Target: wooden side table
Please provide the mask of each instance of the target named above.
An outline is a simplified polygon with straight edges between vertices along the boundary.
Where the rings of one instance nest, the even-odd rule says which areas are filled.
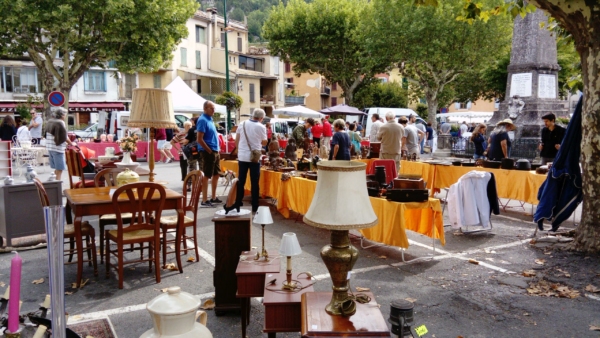
[[[212,219],[215,229],[215,267],[213,273],[213,282],[215,289],[215,314],[219,316],[228,310],[241,310],[240,300],[236,297],[237,288],[236,277],[236,269],[238,265],[240,253],[250,250],[251,244],[251,214],[233,217],[216,216]]]
[[[282,285],[286,278],[286,272],[281,272],[276,274],[267,274],[265,281],[265,290],[263,302],[265,309],[265,320],[263,332],[268,333],[268,338],[275,338],[277,332],[300,332],[301,328],[301,296],[305,293],[314,291],[312,284],[314,281],[309,278],[295,278],[304,286],[311,285],[297,292],[274,292],[266,288],[281,290]],[[268,284],[272,279],[276,279],[276,284]]]
[[[268,263],[263,260],[257,261],[253,261],[256,251],[245,251],[240,254],[247,257],[247,261],[239,261],[235,272],[237,279],[237,296],[241,305],[242,338],[246,337],[247,326],[249,322],[251,305],[250,301],[252,297],[263,297],[264,293],[265,277],[266,274],[274,274],[279,272],[281,263],[279,257],[275,258],[271,258]],[[268,252],[270,257],[275,257],[279,254],[277,250],[269,250]]]
[[[332,292],[311,292],[302,295],[301,324],[301,332],[302,338],[331,337],[391,337],[390,331],[384,318],[375,301],[372,292],[363,292],[371,298],[371,302],[366,304],[357,303],[357,311],[352,317],[333,316],[329,315],[324,309],[331,299]]]

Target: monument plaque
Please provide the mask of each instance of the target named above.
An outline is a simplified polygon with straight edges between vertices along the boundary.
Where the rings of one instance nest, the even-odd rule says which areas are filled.
[[[521,97],[530,97],[532,94],[532,73],[516,73],[512,75],[511,80],[510,97],[517,95]]]
[[[538,79],[538,98],[545,98],[556,99],[556,76],[551,74],[539,74]]]

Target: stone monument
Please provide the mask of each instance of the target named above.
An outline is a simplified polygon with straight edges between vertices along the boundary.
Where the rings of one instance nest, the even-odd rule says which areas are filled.
[[[508,67],[508,75],[505,99],[488,123],[490,133],[498,122],[510,117],[516,125],[515,138],[540,138],[543,125],[542,116],[553,112],[557,117],[566,116],[568,112],[563,101],[558,99],[558,72],[560,68],[557,62],[557,55],[556,40],[545,27],[541,27],[539,23],[547,23],[547,18],[543,11],[537,10],[522,18],[518,15],[515,19],[510,63]]]

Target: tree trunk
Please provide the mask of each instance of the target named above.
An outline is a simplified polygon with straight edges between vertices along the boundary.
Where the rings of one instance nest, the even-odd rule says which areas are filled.
[[[427,121],[431,123],[434,130],[436,130],[437,126],[436,116],[438,105],[438,100],[436,96],[432,95],[428,95],[426,94],[428,113]]]
[[[580,50],[581,56],[584,87],[584,99],[582,121],[582,154],[581,161],[583,172],[583,206],[581,222],[577,229],[574,245],[577,250],[589,253],[600,253],[600,136],[600,81],[600,41],[596,40],[584,50]]]

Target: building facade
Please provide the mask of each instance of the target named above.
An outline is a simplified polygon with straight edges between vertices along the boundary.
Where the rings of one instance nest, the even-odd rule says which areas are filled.
[[[245,23],[230,20],[226,31],[223,17],[217,15],[215,10],[210,9],[205,12],[199,10],[187,21],[188,35],[176,48],[170,65],[154,73],[138,75],[140,88],[164,88],[178,76],[199,95],[208,100],[215,101],[216,96],[222,94],[227,89],[226,74],[226,65],[229,69],[229,89],[243,98],[243,104],[238,114],[231,113],[237,122],[247,119],[256,108],[263,108],[270,117],[273,110],[284,105],[283,64],[277,56],[271,56],[267,49],[248,46],[248,31]],[[225,57],[225,35],[227,35],[228,58]]]
[[[316,111],[333,106],[344,103],[343,95],[341,88],[336,83],[332,84],[328,83],[323,76],[316,74],[303,73],[296,77],[293,71],[293,64],[285,62],[284,65],[284,84],[286,88],[285,105],[290,106],[303,105],[311,109]]]
[[[93,68],[85,72],[72,88],[69,94],[69,126],[74,129],[79,125],[86,125],[90,120],[91,113],[102,111],[117,111],[126,109],[131,101],[131,90],[135,88],[136,76],[121,73],[109,63],[106,69]],[[36,97],[38,102],[42,100],[42,83],[35,65],[25,57],[21,60],[14,60],[0,59],[0,116],[15,113],[17,105],[26,103],[30,97]],[[56,63],[61,62],[57,58]]]

